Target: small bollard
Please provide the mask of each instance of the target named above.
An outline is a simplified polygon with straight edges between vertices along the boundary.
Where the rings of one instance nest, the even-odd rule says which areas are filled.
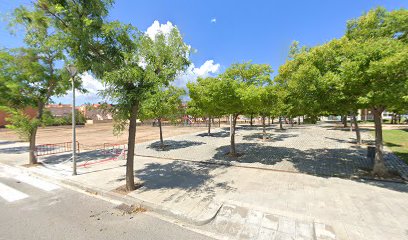
[[[368,146],[367,149],[367,157],[369,161],[370,167],[371,168],[375,167],[374,166],[374,161],[375,157],[376,147],[372,146]]]

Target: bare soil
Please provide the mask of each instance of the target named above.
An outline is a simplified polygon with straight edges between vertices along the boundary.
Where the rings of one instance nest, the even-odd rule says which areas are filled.
[[[90,146],[94,147],[101,146],[105,143],[114,144],[127,144],[127,130],[125,130],[121,136],[113,136],[113,127],[112,123],[105,123],[103,124],[98,124],[83,126],[78,126],[76,130],[77,140],[81,145],[86,147]],[[53,126],[51,127],[39,128],[37,135],[37,145],[42,144],[46,144],[68,142],[72,141],[72,133],[71,126]],[[136,134],[136,143],[138,143],[155,140],[159,140],[159,128],[150,126],[138,126]],[[203,131],[207,129],[206,127],[193,127],[163,126],[163,136],[165,140],[168,137]],[[13,131],[3,128],[0,131],[0,140],[19,141],[18,136]]]

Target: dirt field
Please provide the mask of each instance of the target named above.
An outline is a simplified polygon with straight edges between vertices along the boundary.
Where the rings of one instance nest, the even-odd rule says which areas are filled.
[[[76,131],[77,135],[77,141],[83,146],[95,147],[103,145],[104,143],[119,144],[123,144],[127,143],[127,130],[121,136],[113,136],[113,126],[110,124],[99,124],[84,126],[79,126]],[[40,128],[37,134],[37,145],[39,144],[58,143],[71,141],[72,135],[71,126],[60,126],[56,127],[52,127]],[[159,139],[159,128],[150,126],[137,126],[136,141],[138,143]],[[195,132],[205,131],[207,127],[185,127],[163,126],[163,138],[179,135]],[[19,141],[18,136],[13,131],[2,128],[0,131],[0,140]]]

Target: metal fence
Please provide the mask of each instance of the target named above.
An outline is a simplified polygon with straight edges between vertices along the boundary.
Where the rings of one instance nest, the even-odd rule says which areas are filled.
[[[63,143],[59,143],[45,144],[37,145],[35,149],[36,155],[37,156],[42,156],[56,154],[68,152],[71,152],[72,150],[72,142],[61,142]],[[80,152],[79,143],[77,140],[76,145],[77,152]]]

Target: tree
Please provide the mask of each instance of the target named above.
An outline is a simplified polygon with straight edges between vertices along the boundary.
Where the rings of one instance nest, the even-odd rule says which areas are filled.
[[[408,103],[408,23],[408,10],[399,10],[388,12],[382,8],[377,8],[358,18],[348,22],[346,36],[351,42],[350,49],[353,54],[350,54],[346,61],[344,73],[350,77],[349,85],[359,90],[359,95],[358,102],[372,109],[374,117],[375,127],[375,140],[376,150],[373,173],[381,176],[388,174],[383,157],[382,119],[382,113],[386,108],[390,108],[399,105],[403,102]]]
[[[133,165],[137,115],[139,111],[141,103],[145,100],[147,95],[159,85],[166,85],[173,80],[176,74],[184,69],[189,63],[188,59],[189,47],[184,44],[178,31],[175,27],[167,37],[160,33],[152,39],[145,35],[140,33],[131,25],[124,25],[117,21],[109,22],[107,18],[109,9],[113,4],[113,0],[94,0],[84,1],[68,0],[64,1],[46,0],[40,0],[35,3],[33,12],[44,13],[50,20],[55,30],[65,42],[66,50],[80,72],[90,71],[104,82],[107,88],[102,95],[116,104],[111,108],[116,125],[114,129],[115,133],[121,132],[129,124],[128,149],[126,168],[126,190],[134,190],[134,180]]]
[[[271,67],[266,64],[253,64],[250,62],[245,62],[243,63],[236,63],[231,65],[220,77],[219,83],[220,85],[216,90],[215,99],[219,100],[219,105],[224,107],[225,113],[232,115],[232,122],[230,132],[230,156],[237,156],[235,145],[235,136],[236,122],[239,115],[250,111],[250,105],[245,103],[246,99],[242,89],[252,85],[259,87],[269,84],[271,81],[270,75],[272,71]]]
[[[373,174],[383,175],[387,174],[383,158],[383,152],[381,116],[385,108],[391,108],[407,102],[408,57],[406,33],[407,32],[406,23],[408,19],[408,15],[406,10],[391,12],[379,8],[369,12],[358,19],[349,22],[346,36],[342,38],[317,47],[312,48],[309,52],[299,54],[280,68],[280,73],[278,77],[280,84],[286,87],[293,98],[301,99],[302,102],[306,102],[307,112],[315,114],[329,113],[354,114],[358,108],[371,108],[374,114],[376,133],[376,154]],[[358,125],[356,124],[357,141],[360,141]],[[357,123],[354,115],[354,122]]]
[[[304,52],[296,55],[293,59],[287,62],[280,70],[279,81],[287,92],[284,98],[287,105],[288,114],[294,116],[295,114],[299,115],[303,115],[307,114],[312,116],[327,115],[331,114],[348,115],[350,112],[353,117],[360,106],[357,103],[358,94],[359,90],[351,87],[347,83],[349,76],[345,76],[343,71],[344,67],[342,64],[347,57],[347,49],[350,44],[345,38],[338,40],[333,40],[325,44],[311,48],[308,52]],[[361,139],[357,121],[355,121],[357,141],[359,143]]]
[[[217,89],[219,86],[219,79],[211,77],[205,78],[198,78],[196,82],[188,82],[187,86],[189,90],[189,95],[192,100],[193,101],[189,104],[199,109],[208,119],[208,135],[212,134],[211,133],[211,118],[223,115],[224,111],[221,104],[217,99]]]
[[[277,107],[276,102],[277,104],[276,88],[272,85],[260,86],[252,85],[248,85],[244,84],[238,89],[238,93],[243,104],[245,109],[250,109],[253,113],[262,116],[263,135],[262,137],[263,141],[266,141],[266,125],[265,120],[267,116],[269,116],[272,109]]]
[[[22,7],[15,10],[9,25],[18,25],[23,26],[25,33],[24,41],[28,47],[9,50],[3,50],[0,55],[2,78],[1,96],[6,98],[0,101],[6,106],[11,117],[9,119],[11,122],[10,128],[15,129],[24,129],[25,136],[29,141],[29,164],[36,164],[37,160],[35,155],[36,135],[38,127],[43,124],[43,115],[45,105],[50,101],[51,97],[65,94],[70,87],[69,76],[64,70],[58,67],[58,62],[66,60],[65,59],[63,42],[59,34],[54,34],[52,26],[48,18],[41,12],[31,12]],[[32,106],[36,108],[37,112],[35,119],[31,119],[22,113],[22,110],[28,106]],[[76,81],[76,85],[80,85],[80,81]]]
[[[160,139],[160,147],[164,148],[163,136],[162,131],[162,118],[170,119],[174,119],[179,116],[180,110],[182,104],[181,97],[185,94],[185,90],[174,86],[170,86],[166,88],[159,86],[159,89],[153,94],[148,95],[146,100],[141,107],[141,119],[156,119],[159,125]]]
[[[124,130],[127,125],[129,126],[128,145],[126,176],[126,189],[130,191],[135,189],[133,168],[136,128],[136,121],[140,108],[151,94],[156,94],[160,86],[168,86],[174,79],[179,72],[184,70],[189,64],[188,58],[189,52],[189,47],[184,43],[180,33],[177,28],[173,28],[168,35],[159,32],[152,38],[144,34],[139,37],[134,36],[134,44],[132,48],[126,51],[121,52],[124,61],[115,69],[105,72],[102,79],[106,86],[103,95],[116,104],[112,109],[113,116],[115,123],[115,132],[118,133]]]
[[[85,1],[69,0],[60,1],[58,0],[37,0],[30,9],[21,6],[18,10],[23,13],[28,13],[34,16],[45,16],[50,25],[53,27],[54,32],[62,41],[64,49],[73,61],[79,72],[92,71],[97,77],[101,78],[104,72],[110,69],[115,69],[124,59],[121,53],[125,47],[132,47],[132,39],[126,35],[134,28],[129,25],[123,25],[115,21],[109,22],[107,19],[110,8],[114,5],[114,0],[89,0]]]

